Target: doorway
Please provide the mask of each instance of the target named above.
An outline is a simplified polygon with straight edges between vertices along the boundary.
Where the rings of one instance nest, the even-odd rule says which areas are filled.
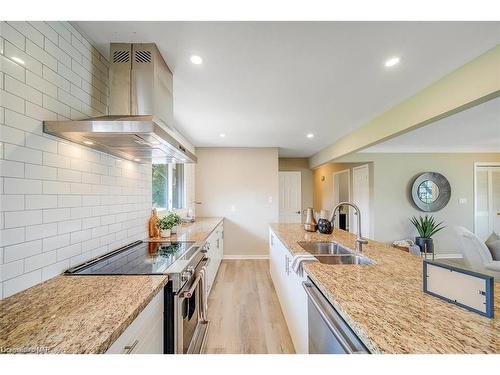
[[[343,202],[351,202],[350,169],[339,171],[333,173],[333,207],[335,207],[338,203]],[[335,216],[335,220],[334,227],[348,231],[350,231],[351,214],[351,210],[348,206],[340,207],[339,212]]]
[[[474,184],[475,197],[474,198],[474,222],[475,234],[484,241],[494,232],[500,235],[500,163],[475,163]]]
[[[371,207],[370,200],[369,166],[368,164],[367,164],[353,168],[353,179],[352,202],[358,206],[361,212],[361,227],[362,235],[366,238],[371,238],[370,207]],[[357,225],[351,225],[351,233],[357,233]],[[354,222],[357,218],[352,217],[350,222]]]
[[[297,171],[288,171],[284,172],[279,172],[279,223],[301,223],[302,219],[302,206],[301,183],[301,172]]]

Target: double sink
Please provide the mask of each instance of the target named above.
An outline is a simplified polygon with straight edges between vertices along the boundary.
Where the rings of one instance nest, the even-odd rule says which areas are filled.
[[[375,262],[363,256],[354,254],[352,250],[336,242],[297,242],[301,247],[315,257],[322,263],[335,265],[338,264],[367,265],[373,265]]]

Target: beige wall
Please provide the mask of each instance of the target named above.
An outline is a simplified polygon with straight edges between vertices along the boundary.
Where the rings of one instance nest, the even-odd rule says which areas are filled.
[[[224,250],[226,255],[239,256],[268,256],[268,223],[278,222],[278,149],[274,148],[196,148],[196,154],[198,158],[195,176],[195,190],[196,200],[203,203],[196,208],[196,216],[222,216],[226,218],[225,223]]]
[[[312,170],[309,169],[308,160],[307,158],[279,158],[279,171],[296,171],[301,172],[301,184],[302,206],[302,211],[309,207],[313,207],[313,185]],[[303,214],[303,221],[305,218],[305,214]]]
[[[326,209],[331,210],[333,207],[333,173],[343,170],[352,168],[358,164],[352,163],[330,163],[313,170],[313,206],[315,211],[319,211],[322,209]]]
[[[428,171],[440,172],[449,180],[451,187],[451,197],[447,206],[441,210],[433,214],[439,221],[444,220],[447,227],[435,236],[436,251],[443,254],[459,254],[453,230],[454,226],[461,225],[473,231],[474,219],[474,184],[473,179],[475,162],[500,162],[500,153],[496,154],[375,154],[361,153],[342,159],[357,162],[373,162],[373,207],[372,218],[374,239],[389,243],[397,239],[408,238],[414,238],[416,234],[408,219],[414,215],[425,215],[425,213],[415,208],[412,203],[409,192],[414,178],[419,174]],[[467,198],[467,204],[459,204],[459,198]]]

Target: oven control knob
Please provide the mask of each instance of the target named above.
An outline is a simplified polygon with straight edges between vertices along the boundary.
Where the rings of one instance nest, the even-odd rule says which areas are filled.
[[[196,268],[192,265],[191,265],[187,267],[187,272],[188,272],[192,275],[194,273],[195,269]]]
[[[185,282],[189,280],[192,275],[193,274],[188,271],[185,271],[181,273],[181,278],[182,282]]]

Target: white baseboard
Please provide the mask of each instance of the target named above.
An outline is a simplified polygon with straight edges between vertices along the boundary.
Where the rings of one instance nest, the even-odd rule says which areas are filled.
[[[269,255],[235,255],[227,254],[223,256],[224,261],[225,260],[254,260],[265,259],[269,259]]]
[[[462,254],[451,254],[443,253],[445,254],[436,253],[435,258],[436,259],[461,259],[463,258]]]

